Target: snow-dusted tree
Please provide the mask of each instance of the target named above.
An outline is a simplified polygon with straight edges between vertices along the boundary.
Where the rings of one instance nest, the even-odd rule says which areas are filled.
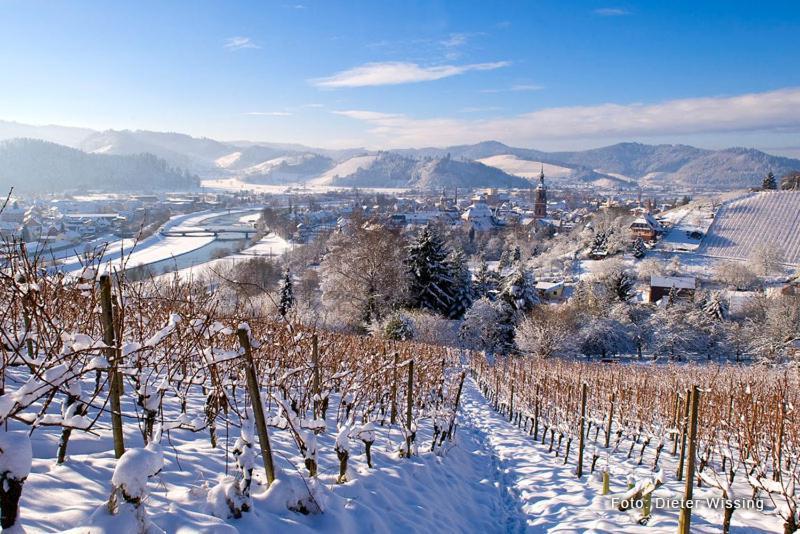
[[[286,316],[294,305],[295,300],[293,293],[293,287],[292,276],[289,268],[287,267],[286,269],[280,285],[280,299],[278,309],[281,316]]]
[[[777,182],[774,175],[772,171],[769,171],[766,177],[762,181],[762,189],[767,190],[777,190]]]
[[[727,300],[724,297],[720,291],[713,291],[706,294],[703,300],[702,305],[703,312],[707,317],[713,321],[718,322],[725,321],[728,317],[728,311],[729,309]]]
[[[509,326],[509,316],[513,314],[508,305],[501,301],[494,302],[483,296],[474,302],[464,316],[459,335],[465,346],[472,349],[489,353],[502,353],[507,351],[511,343],[510,339],[513,334],[513,326]]]
[[[668,306],[659,307],[651,319],[651,323],[653,330],[653,349],[656,354],[665,355],[672,360],[685,360],[689,355],[707,351],[709,347],[709,340],[699,320],[703,316],[690,305],[679,301],[677,302],[670,301]]]
[[[754,247],[749,259],[750,264],[755,272],[761,276],[768,276],[782,272],[785,259],[783,252],[779,247],[766,243],[762,243]]]
[[[596,318],[583,324],[578,334],[580,351],[584,354],[590,357],[596,355],[605,358],[606,356],[615,354],[629,350],[630,344],[625,327],[619,321],[609,318]]]
[[[499,295],[500,299],[507,303],[513,311],[523,313],[531,310],[540,300],[535,285],[535,281],[532,272],[519,263],[516,268],[505,276],[501,282],[501,287]]]
[[[564,349],[565,342],[574,332],[576,315],[565,305],[558,306],[538,306],[521,320],[515,330],[515,344],[521,352],[539,358],[547,358],[555,355]]]
[[[624,302],[630,299],[634,295],[635,280],[629,272],[623,268],[618,268],[606,274],[602,280],[602,282],[609,296],[609,299]]]
[[[455,297],[455,286],[448,260],[448,251],[446,245],[434,228],[427,226],[419,234],[408,247],[406,261],[410,282],[409,299],[412,307],[425,309],[446,315],[451,311]]]
[[[485,260],[482,257],[479,264],[472,277],[473,297],[477,299],[484,297],[492,299],[497,291],[499,280],[498,274],[494,271],[490,270]]]
[[[739,290],[748,290],[753,288],[757,281],[755,273],[743,263],[736,261],[723,261],[715,266],[715,277],[722,283],[732,288]]]
[[[646,255],[647,249],[641,237],[637,237],[633,244],[632,249],[632,253],[635,258],[640,259]]]
[[[449,256],[448,261],[448,265],[453,286],[453,299],[448,316],[454,319],[461,318],[473,301],[472,280],[471,273],[466,263],[463,253],[459,250],[454,250]]]
[[[628,338],[635,348],[639,358],[642,358],[644,347],[649,345],[652,341],[653,337],[653,331],[652,324],[650,320],[654,310],[650,305],[642,304],[633,304],[629,302],[619,302],[611,308],[609,316],[618,321],[626,328]]]
[[[321,267],[321,286],[323,293],[323,303],[329,308],[335,310],[338,320],[351,325],[364,325],[381,319],[396,308],[406,299],[408,283],[402,237],[375,223],[364,222],[351,225],[349,233],[334,235],[328,242],[329,249],[323,259]]]

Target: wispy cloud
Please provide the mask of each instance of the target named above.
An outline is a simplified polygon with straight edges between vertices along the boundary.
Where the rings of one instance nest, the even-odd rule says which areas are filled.
[[[399,114],[370,111],[352,110],[338,114],[365,122],[368,132],[383,146],[420,146],[428,144],[441,145],[476,142],[487,139],[495,139],[509,143],[528,145],[553,139],[582,140],[733,132],[774,131],[800,131],[800,87],[766,92],[729,96],[680,99],[648,104],[642,103],[621,104],[607,103],[598,105],[548,108],[510,117],[473,120],[446,118],[431,118],[421,119]]]
[[[251,38],[242,36],[235,36],[227,39],[224,44],[224,48],[230,51],[245,49],[257,49],[261,47],[254,42]]]
[[[544,89],[544,86],[536,84],[516,84],[506,88],[495,88],[483,89],[479,91],[482,93],[492,93],[515,92],[523,92],[538,91]]]
[[[291,116],[292,114],[291,112],[283,111],[252,111],[244,113],[244,115],[249,116],[263,116],[280,117]]]
[[[606,7],[592,10],[597,15],[609,17],[630,15],[630,11],[626,9],[622,8],[612,7]]]
[[[311,80],[314,85],[324,88],[341,88],[375,86],[394,85],[437,80],[462,74],[472,71],[490,71],[511,65],[510,61],[497,61],[497,62],[457,65],[421,66],[415,63],[407,62],[395,62],[369,63],[340,72],[328,77]]]
[[[497,111],[503,109],[503,108],[496,106],[488,106],[484,107],[466,107],[459,110],[460,113],[480,113],[484,112]]]

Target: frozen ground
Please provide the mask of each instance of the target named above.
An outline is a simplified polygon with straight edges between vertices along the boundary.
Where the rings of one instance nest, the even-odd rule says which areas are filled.
[[[239,213],[252,213],[253,209],[226,211],[206,211],[172,217],[159,231],[137,243],[134,239],[123,239],[107,243],[96,243],[97,246],[106,245],[104,256],[104,269],[110,265],[116,268],[120,268],[124,262],[128,268],[140,265],[148,265],[189,253],[207,245],[215,240],[214,235],[200,236],[164,236],[159,232],[166,231],[195,230],[202,227],[205,222],[216,218]],[[74,254],[58,261],[60,268],[66,273],[77,272],[82,269],[81,259]],[[248,219],[252,215],[243,215],[239,220]]]
[[[647,527],[637,524],[637,512],[621,512],[612,506],[612,498],[624,492],[627,476],[648,477],[650,469],[614,456],[611,463],[611,495],[601,496],[599,477],[587,474],[579,481],[574,474],[574,449],[568,466],[523,431],[494,412],[471,380],[465,382],[456,442],[439,455],[428,452],[431,437],[429,421],[421,425],[418,440],[420,454],[410,459],[399,459],[395,449],[402,438],[397,428],[379,427],[373,450],[375,469],[366,467],[362,446],[353,445],[347,484],[334,484],[338,466],[332,451],[336,433],[332,428],[320,436],[319,498],[323,514],[305,515],[288,511],[285,503],[290,496],[302,494],[306,483],[300,475],[302,461],[287,431],[270,429],[279,481],[269,490],[265,488],[260,454],[256,461],[254,508],[240,519],[222,519],[212,516],[206,501],[208,491],[232,466],[232,459],[226,455],[226,432],[232,444],[239,431],[221,427],[219,448],[211,448],[206,432],[173,430],[162,439],[165,461],[164,469],[149,485],[150,495],[145,503],[152,523],[167,532],[426,532],[508,533],[527,532],[625,532],[664,533],[677,531],[677,510],[655,509]],[[101,427],[99,436],[74,432],[67,463],[58,467],[53,459],[58,435],[54,428],[39,428],[33,433],[34,468],[23,489],[22,522],[28,532],[55,532],[75,528],[74,532],[120,532],[91,515],[102,506],[109,494],[114,462],[109,430]],[[734,515],[732,532],[777,532],[780,528],[775,516],[739,509]],[[720,532],[721,511],[699,507],[692,516],[692,532]],[[126,440],[129,447],[143,445],[133,419],[126,419]],[[671,475],[655,495],[665,497],[679,496],[681,488]],[[674,472],[674,459],[665,449],[661,466]],[[696,489],[695,497],[717,496],[713,490]],[[134,407],[128,403],[122,409],[131,416]]]

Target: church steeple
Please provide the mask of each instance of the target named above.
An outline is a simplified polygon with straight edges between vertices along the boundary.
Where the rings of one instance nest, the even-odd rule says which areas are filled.
[[[535,191],[534,210],[534,216],[536,219],[547,218],[547,188],[544,182],[544,177],[543,162],[542,164],[539,179],[539,183]]]

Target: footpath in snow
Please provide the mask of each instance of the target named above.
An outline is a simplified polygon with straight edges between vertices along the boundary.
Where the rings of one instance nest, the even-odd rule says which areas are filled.
[[[612,498],[625,493],[628,474],[642,469],[632,463],[611,461],[611,494],[603,497],[600,467],[605,461],[604,452],[594,474],[588,474],[593,450],[587,446],[584,463],[584,475],[580,481],[575,475],[576,449],[572,450],[568,463],[564,466],[563,458],[548,452],[548,446],[534,441],[532,436],[493,410],[489,402],[482,395],[474,381],[468,379],[464,385],[462,404],[459,447],[478,442],[482,444],[481,454],[493,466],[493,484],[500,489],[503,499],[503,510],[491,532],[594,532],[621,533],[675,533],[678,526],[678,509],[654,509],[650,521],[645,525],[638,524],[639,511],[621,512],[612,505]],[[779,527],[773,519],[756,510],[736,510],[731,532],[764,533],[776,531],[770,526]],[[721,532],[722,510],[699,508],[692,513],[692,532]],[[682,484],[669,480],[654,492],[654,497],[679,498],[683,495]],[[706,488],[695,487],[695,499],[720,496]],[[667,454],[662,462],[663,469],[675,471],[674,460]]]

